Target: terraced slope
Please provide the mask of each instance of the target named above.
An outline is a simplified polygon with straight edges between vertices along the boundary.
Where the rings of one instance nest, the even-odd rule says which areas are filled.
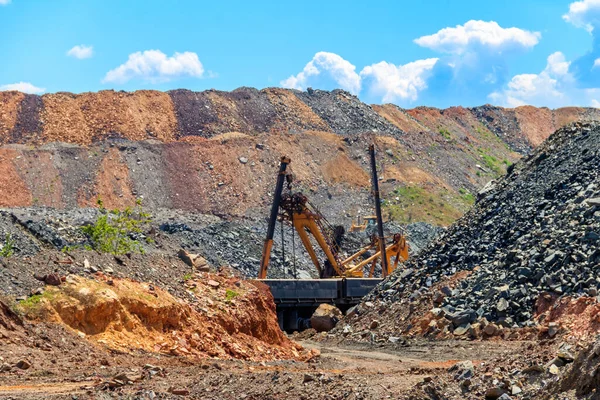
[[[421,107],[407,111],[392,105],[370,106],[344,91],[301,91],[273,88],[259,90],[245,87],[229,92],[210,90],[196,93],[188,90],[123,92],[107,91],[80,94],[58,93],[39,96],[0,91],[0,207],[37,205],[63,208],[94,205],[97,197],[102,197],[107,205],[117,207],[132,204],[136,197],[143,196],[148,206],[181,209],[235,216],[263,215],[279,158],[283,153],[289,155],[300,186],[312,192],[327,212],[348,222],[356,214],[368,212],[368,165],[365,155],[368,144],[374,141],[379,148],[387,215],[402,222],[425,221],[446,225],[461,215],[473,201],[474,193],[490,180],[504,173],[507,167],[540,143],[555,129],[571,121],[582,119],[600,119],[599,110],[573,108],[553,110],[524,107],[509,109],[487,106],[470,109],[458,107],[443,110]]]

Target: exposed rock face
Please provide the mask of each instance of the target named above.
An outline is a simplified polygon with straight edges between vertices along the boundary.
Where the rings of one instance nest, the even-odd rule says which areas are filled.
[[[58,287],[47,287],[37,301],[26,302],[16,306],[30,319],[57,322],[68,326],[89,339],[105,344],[111,348],[125,350],[134,348],[169,354],[264,360],[284,358],[299,359],[311,356],[298,345],[292,342],[279,330],[273,300],[267,288],[237,279],[214,275],[196,275],[186,283],[198,295],[198,300],[191,305],[150,284],[110,277],[99,274],[92,280],[73,275],[68,276],[65,284]],[[0,309],[0,327],[5,326],[14,329],[10,323],[4,323],[6,312]],[[205,283],[217,280],[217,286]]]
[[[596,278],[600,262],[600,207],[597,202],[600,194],[600,125],[595,122],[569,125],[558,131],[533,153],[511,168],[507,176],[483,193],[476,206],[413,259],[384,282],[365,300],[382,302],[388,304],[418,302],[439,281],[464,270],[472,271],[457,281],[454,288],[442,288],[444,295],[438,312],[451,323],[447,329],[455,329],[478,320],[495,321],[504,327],[520,327],[533,325],[536,309],[542,311],[540,301],[565,296],[598,296],[599,283]],[[392,320],[395,316],[388,312],[386,318]]]

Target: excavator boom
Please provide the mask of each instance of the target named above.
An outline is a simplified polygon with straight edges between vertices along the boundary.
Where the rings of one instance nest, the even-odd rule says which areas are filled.
[[[301,193],[282,193],[290,159],[286,157],[282,157],[271,209],[267,234],[264,244],[258,278],[266,280],[272,246],[276,220],[287,221],[297,233],[311,260],[317,269],[320,278],[346,277],[363,277],[366,266],[371,264],[369,277],[374,277],[375,267],[378,261],[382,268],[382,276],[386,277],[396,268],[399,262],[408,259],[408,247],[405,237],[400,234],[394,235],[392,245],[386,246],[383,229],[376,167],[374,146],[372,144],[369,149],[371,156],[372,178],[373,192],[375,199],[376,218],[378,231],[378,236],[372,240],[372,243],[344,260],[339,259],[340,252],[333,227],[328,224],[324,216],[313,206],[309,202],[306,196]],[[325,261],[322,265],[310,237],[312,236],[325,255]],[[377,251],[364,260],[357,262],[357,260],[376,247]]]

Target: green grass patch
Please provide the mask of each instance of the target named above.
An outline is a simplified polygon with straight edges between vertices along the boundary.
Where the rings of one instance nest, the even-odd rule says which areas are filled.
[[[495,157],[490,154],[485,150],[479,147],[477,150],[484,165],[486,167],[496,175],[500,175],[504,173],[504,167],[503,169],[504,161],[499,160]]]
[[[46,290],[42,294],[36,295],[31,296],[24,300],[15,303],[14,307],[14,311],[21,315],[31,316],[35,316],[39,314],[39,311],[42,304],[42,300],[46,299],[50,302],[56,298],[56,293]]]
[[[445,128],[444,127],[440,127],[439,130],[439,134],[444,138],[448,140],[451,140],[452,137],[449,131]]]
[[[419,186],[408,185],[397,188],[392,195],[393,199],[384,203],[384,209],[387,211],[389,219],[396,221],[403,224],[417,222],[426,222],[441,226],[445,226],[449,225],[462,215],[463,211],[467,209],[468,207],[458,194],[447,191],[431,190],[431,191]]]
[[[239,295],[240,294],[235,291],[230,289],[226,289],[225,300],[228,302],[232,301],[233,299]]]

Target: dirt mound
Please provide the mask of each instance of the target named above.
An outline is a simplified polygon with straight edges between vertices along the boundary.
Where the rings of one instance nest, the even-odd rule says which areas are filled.
[[[356,97],[347,92],[340,90],[335,90],[330,92],[319,90],[309,90],[308,92],[292,91],[295,95],[314,111],[313,112],[326,122],[333,132],[344,136],[348,135],[372,132],[396,135],[400,135],[403,133],[399,129],[375,112],[372,107],[363,103]]]
[[[435,334],[446,332],[469,336],[492,321],[505,328],[536,326],[535,306],[539,299],[549,296],[552,301],[563,296],[597,296],[599,287],[595,278],[600,259],[597,243],[600,239],[600,193],[598,167],[600,160],[600,124],[574,124],[558,131],[530,156],[515,166],[504,179],[484,189],[476,206],[423,251],[379,286],[366,301],[376,304],[370,309],[362,306],[363,314],[353,323],[361,330],[373,317],[389,321],[389,335],[399,324],[397,316],[387,310],[394,309],[391,305],[407,309],[405,328],[410,330],[408,321],[431,311],[438,321],[430,324],[428,331]],[[466,277],[462,277],[453,285],[448,279],[461,270],[473,271]],[[384,309],[383,315],[376,315],[375,310]],[[556,319],[551,314],[547,320]]]
[[[329,126],[304,103],[295,96],[293,92],[285,89],[272,88],[262,90],[267,96],[277,113],[277,119],[273,128],[274,131],[291,132],[301,132],[305,130],[324,131],[330,131]]]
[[[215,110],[206,92],[194,92],[189,90],[182,89],[170,91],[168,93],[172,100],[178,123],[179,137],[184,138],[190,136],[198,136],[207,138],[213,136],[213,131],[210,127],[218,123],[218,118]]]
[[[0,300],[0,338],[6,337],[13,332],[22,329],[23,324],[19,317],[15,314],[7,304]]]
[[[112,137],[119,137],[133,140],[156,139],[166,142],[174,140],[176,136],[177,123],[172,102],[168,94],[156,91],[117,92],[111,90],[95,93],[85,93],[77,95],[69,93],[59,93],[42,96],[44,107],[41,117],[43,125],[43,139],[48,142],[61,141],[86,145]]]
[[[122,153],[113,147],[109,149],[103,158],[98,170],[94,187],[83,186],[80,190],[78,196],[78,203],[80,207],[96,207],[99,197],[103,201],[105,206],[109,209],[122,209],[135,205],[136,199],[132,192],[132,183],[129,174],[129,168],[125,161]]]
[[[13,206],[24,206],[31,205],[32,201],[32,196],[26,184],[21,178],[14,163],[18,156],[15,150],[0,148],[0,192],[2,195],[0,198],[0,207]]]
[[[20,105],[26,94],[14,91],[0,91],[0,143],[5,143],[9,141],[10,135],[14,129],[19,111]]]
[[[168,293],[152,285],[98,274],[94,280],[71,275],[62,286],[46,288],[44,292],[19,303],[18,307],[28,318],[64,324],[91,340],[122,351],[138,349],[154,352],[188,356],[249,359],[256,360],[285,359],[299,359],[312,356],[285,337],[278,327],[273,300],[266,291],[236,278],[198,273],[186,281],[186,285],[194,300],[191,304],[179,300]]]

